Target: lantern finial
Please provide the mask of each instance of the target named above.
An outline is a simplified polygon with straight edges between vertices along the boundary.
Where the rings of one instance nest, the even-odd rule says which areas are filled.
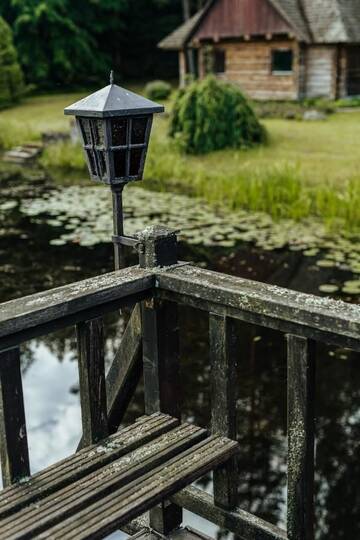
[[[110,72],[110,85],[114,84],[114,72],[112,69]]]

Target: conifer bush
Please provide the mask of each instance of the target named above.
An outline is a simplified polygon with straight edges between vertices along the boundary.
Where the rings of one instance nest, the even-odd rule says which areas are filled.
[[[157,100],[166,100],[170,96],[172,89],[170,84],[164,81],[158,80],[150,82],[146,85],[145,90],[145,94],[148,99],[156,101]]]
[[[237,86],[217,80],[213,75],[202,80],[194,82],[185,88],[178,91],[175,101],[170,124],[170,136],[176,139],[187,154],[203,154],[227,148],[249,148],[267,141],[265,128],[261,125],[248,101]]]
[[[24,83],[23,74],[20,66],[18,60],[17,52],[14,46],[12,32],[9,26],[1,16],[0,19],[0,107],[7,106],[18,100],[20,96],[24,93]]]

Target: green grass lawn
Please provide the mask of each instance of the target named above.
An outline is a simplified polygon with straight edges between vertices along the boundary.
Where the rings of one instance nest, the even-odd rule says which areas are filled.
[[[70,118],[64,116],[63,109],[68,105],[81,98],[84,94],[62,94],[38,96],[26,99],[20,104],[14,107],[0,111],[0,146],[3,148],[10,148],[13,146],[27,142],[41,139],[41,133],[51,131],[65,131],[69,129],[70,123]]]
[[[232,208],[240,207],[268,212],[276,218],[301,218],[311,215],[318,215],[334,225],[340,218],[350,230],[360,226],[360,153],[357,146],[360,136],[360,112],[330,114],[327,120],[314,122],[276,119],[267,119],[263,121],[269,133],[269,145],[255,149],[221,151],[199,157],[183,155],[167,136],[168,120],[167,116],[158,117],[155,122],[145,173],[146,184],[155,189],[167,189],[199,195],[212,202],[225,204]],[[77,93],[30,97],[18,106],[0,112],[0,145],[5,148],[40,138],[42,132],[68,130],[70,120],[62,114],[64,107],[85,95]],[[77,171],[85,176],[84,160],[79,147],[67,143],[50,146],[43,156],[43,164],[51,169],[66,172]]]

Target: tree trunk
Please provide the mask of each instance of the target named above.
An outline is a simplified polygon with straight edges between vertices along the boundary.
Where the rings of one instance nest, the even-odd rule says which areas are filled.
[[[185,70],[195,77],[196,72],[195,67],[195,63],[194,52],[191,48],[187,48],[186,50],[187,64],[187,70]],[[191,15],[191,13],[190,0],[182,0],[183,12],[184,20],[186,21],[190,19]]]
[[[183,12],[183,16],[185,21],[186,21],[191,18],[190,0],[182,0]]]

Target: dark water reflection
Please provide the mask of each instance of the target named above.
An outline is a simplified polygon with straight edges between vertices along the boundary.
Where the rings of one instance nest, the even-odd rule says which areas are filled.
[[[286,351],[284,337],[276,332],[239,323],[240,344],[238,353],[239,367],[237,384],[239,391],[237,411],[241,452],[239,457],[240,483],[239,494],[241,507],[275,523],[284,525],[286,502]],[[359,355],[319,344],[317,355],[317,389],[316,498],[318,539],[360,539],[360,493],[358,486],[360,475],[360,370]],[[73,329],[69,328],[26,344],[22,349],[26,409],[28,423],[32,470],[37,470],[73,452],[81,432],[77,383],[76,344]],[[14,223],[8,223],[9,233],[0,238],[0,300],[3,301],[101,273],[113,269],[111,245],[102,245],[90,249],[72,245],[57,247],[48,246],[54,230],[44,225],[33,225],[26,218],[13,214]],[[181,246],[181,258],[196,261],[214,269],[313,293],[324,280],[324,272],[312,267],[307,259],[297,252],[266,253],[244,246],[232,254],[221,251]],[[184,417],[204,426],[208,424],[210,407],[207,315],[189,308],[180,308],[181,336],[181,369]],[[115,314],[106,317],[106,355],[109,366],[123,329],[122,321]],[[144,408],[140,387],[128,413],[127,422],[141,414]],[[211,488],[205,480],[204,487]]]

